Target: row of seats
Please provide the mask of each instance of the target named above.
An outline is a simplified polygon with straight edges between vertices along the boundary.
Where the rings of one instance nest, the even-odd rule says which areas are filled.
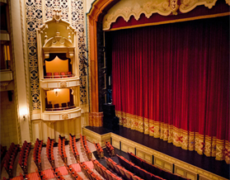
[[[82,136],[80,133],[80,139],[82,148],[82,150],[83,148],[86,153],[89,160],[93,159],[92,158],[92,154],[88,147],[87,141],[85,136]]]
[[[70,148],[72,152],[73,153],[75,158],[78,163],[80,162],[80,158],[79,153],[77,149],[75,135],[71,135],[71,133],[69,136]]]
[[[60,172],[60,170],[59,172],[56,168],[54,171],[54,175],[56,179],[61,180],[65,180],[65,179]]]
[[[49,79],[52,78],[64,78],[73,77],[73,74],[70,72],[63,72],[59,73],[61,72],[57,72],[51,73],[53,72],[47,72],[45,78]]]
[[[84,163],[80,163],[81,169],[82,171],[88,179],[93,180],[102,180],[102,178],[101,178],[95,173]]]
[[[73,165],[67,166],[66,164],[66,167],[70,175],[76,180],[83,180],[80,176],[75,170],[72,166]]]
[[[54,139],[50,139],[49,136],[47,142],[46,151],[47,157],[50,163],[53,168],[55,167],[54,160],[53,147],[54,143]]]
[[[39,172],[42,171],[41,160],[41,149],[42,151],[43,140],[39,141],[41,140],[37,139],[34,147],[33,155],[33,159],[38,168]]]
[[[106,142],[106,148],[110,155],[113,156],[115,155],[114,148],[110,143],[111,142]]]
[[[97,154],[100,159],[102,159],[104,156],[104,152],[99,143],[94,143],[95,146],[97,150]]]
[[[1,161],[3,159],[5,154],[6,154],[7,150],[7,147],[5,146],[0,145],[1,156],[0,154]]]
[[[97,171],[98,172],[99,172],[101,176],[102,176],[107,180],[122,180],[122,179],[118,177],[105,168],[105,167],[96,160],[93,160],[94,167]]]
[[[4,166],[9,175],[10,178],[13,177],[13,167],[15,159],[19,150],[20,150],[19,145],[14,145],[16,144],[12,143],[8,151],[7,150],[6,156],[4,160]]]
[[[136,174],[137,176],[142,178],[146,180],[166,180],[162,178],[145,170],[141,168],[138,166],[137,166],[123,157],[118,155],[117,156],[121,165],[126,169]]]
[[[47,178],[45,173],[41,171],[40,173],[39,171],[39,175],[41,179],[42,180],[48,180],[48,178]]]
[[[109,158],[107,158],[105,157],[107,165],[113,169],[117,174],[122,176],[123,179],[132,180],[144,180],[139,177],[135,175],[121,166],[119,165],[111,159]]]
[[[28,175],[22,175],[20,172],[20,174],[17,178],[17,180],[26,180],[24,179],[29,180],[30,180],[28,177]],[[4,177],[3,178],[3,179],[4,180],[9,180]]]
[[[59,154],[64,162],[65,163],[67,163],[67,157],[65,149],[65,137],[61,137],[59,134],[58,147]]]
[[[31,147],[31,143],[27,143],[27,141],[24,141],[24,142],[19,155],[19,164],[21,167],[25,175],[26,174],[28,173],[28,165],[27,163],[29,154]]]
[[[50,111],[65,110],[70,109],[75,107],[73,103],[69,102],[65,103],[62,103],[60,108],[59,104],[54,104],[54,106],[51,104],[47,104],[46,107],[46,111]]]
[[[53,174],[55,178],[55,179],[60,180],[65,180],[61,173],[59,173],[61,172],[56,169],[52,167],[51,170],[51,171]],[[44,172],[43,171],[39,172],[35,171],[38,173],[41,180],[48,180],[48,178]]]
[[[132,153],[128,153],[129,155],[130,160],[135,164],[141,168],[156,175],[168,180],[189,180],[186,178],[184,178],[180,176],[174,174],[164,170],[158,167],[153,165],[138,157]]]

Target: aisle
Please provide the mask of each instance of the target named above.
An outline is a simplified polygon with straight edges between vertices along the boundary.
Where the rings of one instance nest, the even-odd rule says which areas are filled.
[[[66,145],[65,148],[66,153],[67,157],[67,165],[76,164],[77,162],[72,151],[71,150],[70,145]]]
[[[38,169],[33,159],[33,153],[34,149],[31,149],[29,154],[28,161],[28,173],[32,173],[37,171],[35,170],[39,170]]]
[[[44,170],[51,169],[51,165],[47,157],[46,152],[46,147],[43,147],[41,152],[41,156],[42,170]]]
[[[59,156],[58,147],[54,147],[53,150],[55,162],[55,167],[59,167],[64,166],[64,163],[60,155]],[[67,158],[68,160],[68,157]]]

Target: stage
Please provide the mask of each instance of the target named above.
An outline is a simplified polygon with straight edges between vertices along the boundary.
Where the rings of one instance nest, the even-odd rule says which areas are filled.
[[[196,166],[197,168],[196,172],[191,172],[192,176],[194,174],[195,179],[205,179],[202,174],[206,174],[211,171],[209,178],[213,177],[212,179],[221,179],[223,177],[229,179],[229,170],[230,166],[224,161],[216,161],[214,157],[208,157],[204,155],[200,155],[194,151],[183,150],[182,148],[174,146],[172,143],[168,143],[158,138],[155,138],[140,132],[133,130],[120,126],[118,130],[111,130],[101,127],[95,127],[87,126],[84,130],[89,130],[95,133],[94,135],[96,139],[96,134],[109,137],[113,140],[114,139],[120,139],[124,138],[130,140],[130,142],[135,142],[139,144],[152,149],[155,154],[159,153],[164,154],[168,157],[173,157],[168,162],[172,161],[172,172],[176,172],[174,171],[179,169],[174,162],[176,158],[180,162],[182,161],[192,167]],[[157,156],[152,155],[151,159],[153,164],[155,164]],[[118,141],[120,142],[120,148],[122,151],[121,145],[122,141]],[[184,163],[178,163],[184,166],[186,165]],[[214,178],[213,174],[219,175]],[[136,153],[137,149],[138,148],[134,148]],[[200,171],[205,170],[204,173]],[[112,137],[113,134],[116,138]],[[143,156],[147,158],[147,155]],[[123,145],[125,148],[125,143]],[[109,135],[111,133],[111,137]],[[192,169],[191,167],[189,171]],[[222,176],[220,177],[218,178],[218,176]],[[167,165],[167,160],[166,163]]]

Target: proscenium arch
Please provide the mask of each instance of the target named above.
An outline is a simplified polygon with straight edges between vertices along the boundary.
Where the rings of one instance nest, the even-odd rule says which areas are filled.
[[[89,76],[90,92],[90,113],[94,112],[95,113],[99,112],[99,99],[98,80],[98,57],[97,50],[98,52],[97,41],[97,23],[101,23],[103,22],[103,18],[104,16],[111,7],[115,4],[121,0],[97,0],[93,2],[93,3],[89,13],[87,14],[88,20],[88,28],[89,46],[89,50],[90,72]]]

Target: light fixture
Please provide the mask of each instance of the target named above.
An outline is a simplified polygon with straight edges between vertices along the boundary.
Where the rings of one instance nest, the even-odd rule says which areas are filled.
[[[58,91],[59,93],[60,89],[54,89],[54,93],[57,97],[58,95]]]
[[[28,112],[27,108],[21,108],[19,112],[20,113],[20,117],[25,121],[26,119],[27,114],[28,116]]]

